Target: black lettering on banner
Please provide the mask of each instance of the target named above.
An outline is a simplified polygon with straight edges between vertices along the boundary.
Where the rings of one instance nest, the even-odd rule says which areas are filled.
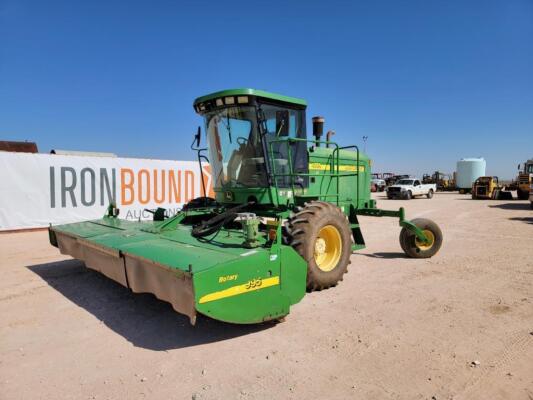
[[[50,204],[51,208],[55,208],[55,171],[53,166],[50,166]]]
[[[105,206],[111,203],[116,203],[115,198],[116,200],[116,172],[115,168],[111,168],[111,183],[110,185],[107,169],[101,167],[100,172],[100,205]],[[107,195],[107,201],[105,200],[104,191],[104,181],[105,183],[105,187]]]
[[[85,206],[90,206],[94,205],[95,201],[95,172],[90,168],[83,168],[80,173],[81,195],[81,203]],[[87,200],[87,192],[86,188],[87,184],[86,178],[88,172],[90,176],[90,182],[89,180],[90,188],[90,200]]]
[[[76,186],[77,181],[75,169],[71,167],[61,167],[61,193],[62,207],[66,207],[66,195],[68,191],[71,201],[73,207],[77,207],[77,205],[74,193],[74,189]],[[71,177],[71,183],[68,187],[66,184],[66,173],[70,171]]]

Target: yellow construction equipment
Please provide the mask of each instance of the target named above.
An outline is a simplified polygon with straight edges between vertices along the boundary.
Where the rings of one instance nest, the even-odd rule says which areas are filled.
[[[502,186],[499,185],[499,181],[497,176],[482,176],[477,179],[474,183],[472,187],[472,199],[486,199],[499,200],[512,199],[512,192],[504,191]]]
[[[432,183],[436,184],[437,191],[451,191],[456,189],[455,177],[451,174],[444,173],[439,171],[435,171],[432,175],[426,174],[423,175],[423,180],[422,180],[424,184],[432,184]]]
[[[524,163],[518,165],[518,170],[519,172],[516,180],[517,188],[517,197],[521,200],[527,200],[529,197],[530,188],[533,183],[533,159],[529,159]]]

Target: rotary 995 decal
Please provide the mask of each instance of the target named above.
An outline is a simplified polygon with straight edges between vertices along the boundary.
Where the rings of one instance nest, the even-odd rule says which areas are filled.
[[[238,276],[238,274],[231,274],[233,275],[220,276],[218,279],[218,283],[224,283],[228,281],[230,281],[237,280]]]
[[[199,304],[201,304],[225,298],[243,294],[254,291],[278,285],[280,281],[278,276],[272,276],[274,277],[262,278],[260,277],[252,279],[247,282],[243,284],[233,286],[226,289],[215,292],[202,296],[199,300]],[[228,275],[231,276],[235,276],[236,280],[236,275]],[[224,278],[220,276],[219,281],[220,283],[220,278]]]
[[[253,279],[249,281],[245,284],[245,288],[248,290],[256,288],[259,288],[262,284],[262,278],[256,278],[258,279]]]

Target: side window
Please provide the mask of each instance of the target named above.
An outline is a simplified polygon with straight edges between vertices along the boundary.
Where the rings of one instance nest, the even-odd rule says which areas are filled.
[[[416,180],[414,182],[414,186],[419,186],[420,185],[420,181]]]

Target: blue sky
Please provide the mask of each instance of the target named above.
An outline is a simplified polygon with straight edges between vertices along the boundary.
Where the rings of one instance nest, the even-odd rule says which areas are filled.
[[[200,120],[191,107],[194,97],[225,88],[251,87],[304,98],[308,101],[308,126],[312,115],[324,115],[327,129],[335,129],[338,143],[362,145],[362,136],[368,136],[367,149],[377,170],[420,174],[437,170],[452,172],[458,158],[482,156],[487,159],[487,173],[510,179],[516,174],[516,164],[533,156],[533,0],[361,1],[344,2],[248,1],[56,1],[0,0],[0,140],[34,140],[43,153],[53,148],[112,152],[125,156],[173,159],[195,159],[188,147]]]

